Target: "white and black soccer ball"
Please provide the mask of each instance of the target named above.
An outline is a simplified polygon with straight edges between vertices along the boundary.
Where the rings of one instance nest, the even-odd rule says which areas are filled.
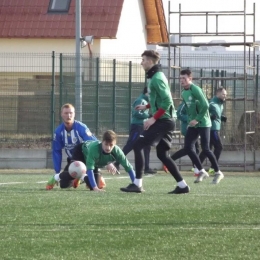
[[[68,170],[71,177],[76,178],[74,179],[79,179],[83,176],[82,175],[86,174],[86,166],[83,162],[79,161],[75,161],[71,163]]]

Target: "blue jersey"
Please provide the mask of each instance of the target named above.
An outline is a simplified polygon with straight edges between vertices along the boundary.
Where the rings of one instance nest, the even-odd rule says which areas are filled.
[[[73,157],[72,156],[73,151],[76,145],[83,142],[83,141],[92,140],[97,140],[97,139],[91,132],[87,126],[81,122],[75,120],[71,130],[69,131],[68,132],[65,128],[64,122],[56,128],[52,144],[52,155],[55,173],[59,173],[61,169],[62,157],[62,149],[65,149],[65,151],[69,158]]]

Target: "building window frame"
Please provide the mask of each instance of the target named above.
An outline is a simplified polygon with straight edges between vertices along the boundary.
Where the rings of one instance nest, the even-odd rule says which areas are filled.
[[[54,0],[50,0],[48,8],[48,13],[68,13],[70,8],[71,0]],[[58,5],[60,3],[64,3],[66,1],[66,6],[63,7],[65,8],[59,8],[55,5]]]

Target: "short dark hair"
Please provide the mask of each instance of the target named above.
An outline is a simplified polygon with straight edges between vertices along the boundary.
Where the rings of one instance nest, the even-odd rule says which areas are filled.
[[[110,143],[117,140],[117,136],[115,132],[111,130],[107,130],[103,135],[103,137],[102,141],[108,142]]]
[[[181,70],[180,74],[183,75],[193,76],[192,75],[192,74],[191,70],[187,69],[183,69],[185,70]]]
[[[145,56],[150,58],[152,59],[154,63],[158,63],[158,62],[160,59],[160,55],[157,51],[151,50],[146,50],[142,53],[141,57]]]
[[[223,91],[223,90],[227,90],[223,87],[219,87],[218,89],[217,87],[216,93],[219,93]]]
[[[146,94],[148,92],[148,88],[146,87],[144,87],[143,92],[143,94]]]

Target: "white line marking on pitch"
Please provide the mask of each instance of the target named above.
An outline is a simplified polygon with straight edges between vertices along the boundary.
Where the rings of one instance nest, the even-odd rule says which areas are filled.
[[[8,183],[0,183],[0,185],[4,185],[15,184],[22,184],[27,182],[10,182]]]
[[[208,194],[194,194],[192,195],[199,196],[210,196],[225,197],[229,196],[242,197],[260,197],[260,195],[257,194],[253,195],[254,194],[250,195],[252,194],[247,195],[241,194],[217,194],[212,193]]]
[[[122,179],[129,178],[129,176],[120,176],[116,177],[108,177],[104,178],[105,180],[116,179]],[[0,183],[0,185],[6,185],[19,184],[23,184],[27,182],[10,182],[8,183]],[[45,181],[41,181],[35,182],[38,184],[46,183],[47,181],[47,180]],[[150,176],[144,176],[147,177],[154,177],[151,175],[152,176],[148,175]]]
[[[117,179],[125,179],[130,177],[128,176],[119,176],[121,177],[117,176],[119,177],[107,177],[103,178],[106,180]],[[38,181],[40,182],[35,182],[41,184],[41,183],[45,183],[48,181]],[[145,176],[146,178],[149,177],[154,177],[151,175],[152,176],[148,175],[150,176]]]
[[[213,193],[207,194],[196,194],[192,193],[189,195],[198,196],[209,196],[226,197],[252,197],[256,198],[260,197],[260,195],[256,194],[252,194],[247,195],[241,194],[217,194]],[[108,177],[104,178],[105,180],[118,179],[125,179],[130,177],[128,176],[119,176],[115,177]],[[0,183],[0,185],[7,185],[20,184],[24,184],[29,182],[10,182],[8,183]],[[42,184],[47,183],[47,181],[38,181],[37,184]],[[154,175],[146,175],[145,178],[154,177]]]
[[[215,227],[202,226],[200,227],[172,227],[171,224],[167,224],[163,227],[159,225],[155,225],[157,228],[158,226],[160,230],[207,230],[254,230],[260,230],[260,227],[221,227],[223,226]],[[102,227],[102,231],[110,231],[108,232],[115,231],[124,231],[126,230],[135,231],[154,230],[154,226],[153,228],[147,228],[143,227],[137,228],[132,227],[126,228],[128,227],[120,228],[106,228]],[[67,226],[65,230],[63,227],[59,228],[55,228],[48,230],[42,230],[42,232],[53,232],[57,231],[61,232],[62,231],[67,232],[73,230],[79,230],[73,226],[71,228]],[[95,232],[99,229],[95,228],[87,228],[86,226],[86,230],[91,232],[91,231]],[[33,231],[32,229],[28,230],[24,229],[27,231]]]

